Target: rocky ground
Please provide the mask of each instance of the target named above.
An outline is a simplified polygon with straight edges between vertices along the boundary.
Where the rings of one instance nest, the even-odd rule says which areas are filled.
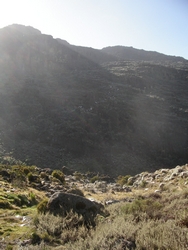
[[[161,169],[151,173],[147,172],[143,172],[134,176],[120,176],[114,181],[107,176],[101,176],[90,173],[84,174],[78,172],[63,174],[61,170],[44,169],[40,169],[34,166],[30,167],[24,166],[8,166],[2,165],[0,172],[0,239],[1,249],[10,249],[5,247],[10,245],[12,248],[17,245],[23,246],[31,243],[31,236],[33,232],[33,221],[37,214],[38,204],[45,199],[49,200],[55,195],[62,192],[73,195],[73,200],[81,196],[80,200],[90,201],[95,204],[101,204],[101,207],[108,211],[109,206],[115,203],[132,203],[139,195],[147,197],[151,194],[157,194],[162,195],[169,192],[172,193],[188,189],[188,164],[181,166],[177,166],[172,169]],[[72,201],[70,208],[74,206]],[[83,206],[80,210],[75,211],[83,211]]]

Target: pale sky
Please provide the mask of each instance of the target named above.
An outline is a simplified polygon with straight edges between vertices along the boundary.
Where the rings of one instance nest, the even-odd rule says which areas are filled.
[[[160,52],[169,55],[181,56],[188,59],[188,0],[0,0],[0,28],[10,25],[14,23],[28,25],[40,30],[42,33],[51,35],[55,38],[60,38],[65,40],[72,44],[90,47],[100,49],[104,47],[117,45],[130,46],[135,48]]]

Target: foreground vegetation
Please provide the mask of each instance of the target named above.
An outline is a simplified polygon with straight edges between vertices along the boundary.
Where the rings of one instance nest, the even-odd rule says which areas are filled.
[[[0,170],[0,248],[8,250],[13,249],[33,250],[36,249],[42,250],[47,249],[65,249],[70,250],[75,249],[82,250],[91,249],[95,250],[104,249],[137,249],[141,250],[154,249],[166,250],[173,249],[183,250],[188,248],[188,181],[187,177],[180,180],[175,178],[172,182],[167,185],[160,190],[156,191],[156,186],[146,188],[146,183],[142,184],[139,188],[134,188],[129,192],[122,191],[118,192],[89,192],[83,189],[82,190],[76,189],[78,194],[88,197],[92,197],[96,200],[103,202],[110,199],[118,201],[116,203],[106,206],[107,213],[103,216],[99,215],[95,218],[96,226],[86,225],[83,217],[71,212],[64,216],[56,216],[47,212],[45,208],[49,197],[45,191],[40,189],[40,183],[44,181],[50,180],[53,185],[58,184],[63,188],[70,189],[70,183],[66,179],[64,174],[60,170],[52,171],[48,173],[34,167],[22,166],[24,165],[17,166],[1,165]],[[126,176],[117,179],[122,185],[130,179]],[[79,187],[78,173],[76,173],[77,186]],[[79,179],[84,177],[79,173]]]

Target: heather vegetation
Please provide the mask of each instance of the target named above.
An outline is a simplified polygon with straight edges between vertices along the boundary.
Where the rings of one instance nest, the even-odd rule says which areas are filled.
[[[182,166],[178,166],[173,169],[162,169],[152,173],[144,172],[136,176],[119,176],[114,183],[110,182],[106,183],[100,174],[94,184],[90,174],[86,174],[76,173],[72,175],[65,175],[61,170],[41,169],[35,166],[17,165],[0,165],[0,243],[1,249],[30,250],[39,249],[55,249],[59,250],[64,249],[70,250],[75,249],[81,250],[92,249],[136,249],[140,250],[155,249],[165,250],[172,249],[178,249],[185,250],[188,246],[188,165]],[[92,217],[93,223],[86,223],[87,217],[72,210],[68,212],[55,214],[48,209],[49,200],[57,189],[64,192],[88,199],[97,201],[98,204],[104,205],[103,213],[98,213],[96,217]],[[152,175],[155,180],[154,182],[148,180]],[[142,184],[147,181],[147,188]]]

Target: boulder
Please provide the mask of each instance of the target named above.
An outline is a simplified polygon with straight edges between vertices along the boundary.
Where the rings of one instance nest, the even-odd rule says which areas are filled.
[[[188,171],[184,171],[182,172],[181,172],[179,176],[182,178],[187,178],[188,176]]]
[[[125,192],[131,192],[132,190],[130,186],[124,185],[122,186],[124,187],[122,187]]]
[[[72,211],[84,216],[84,218],[91,218],[95,217],[98,213],[101,214],[103,213],[104,206],[101,204],[94,202],[91,201],[84,197],[79,196],[75,194],[62,192],[55,192],[50,198],[47,205],[47,209],[52,213],[54,214],[65,215],[71,211]]]

